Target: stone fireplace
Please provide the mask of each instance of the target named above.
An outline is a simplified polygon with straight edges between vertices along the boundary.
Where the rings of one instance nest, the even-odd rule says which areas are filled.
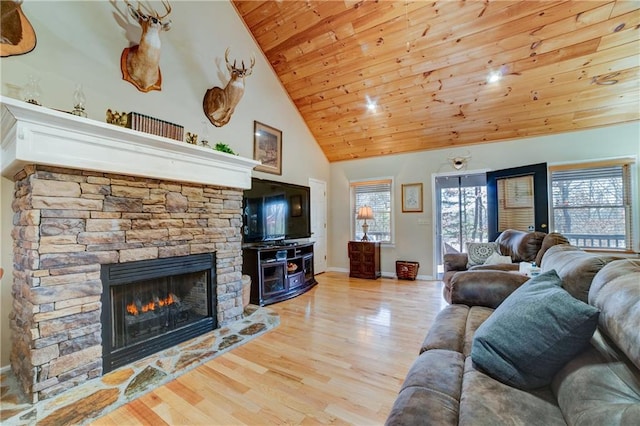
[[[181,300],[181,308],[156,319],[129,316],[118,319],[117,327],[129,320],[128,339],[139,345],[147,334],[170,329],[170,335],[197,316],[200,331],[227,324],[243,317],[242,284],[241,218],[242,190],[250,185],[251,170],[257,162],[73,116],[7,99],[2,99],[2,174],[15,180],[13,237],[14,245],[12,336],[11,367],[32,402],[50,398],[100,375],[120,364],[104,365],[103,354],[106,346],[113,347],[113,334],[103,334],[102,319],[114,309],[112,304],[106,309],[103,293],[105,289],[105,269],[142,262],[145,268],[156,269],[172,262],[209,256],[214,264],[209,276],[194,277],[187,266],[183,271],[187,277],[165,279],[155,291],[141,283],[134,292],[136,297],[122,293],[128,304],[161,306],[161,301],[172,295]],[[197,292],[205,292],[204,299],[195,300]],[[201,315],[208,305],[212,312]],[[173,271],[167,276],[183,275]],[[152,300],[140,300],[143,294]]]

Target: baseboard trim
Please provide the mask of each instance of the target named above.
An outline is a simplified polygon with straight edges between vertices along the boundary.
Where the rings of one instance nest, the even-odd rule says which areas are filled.
[[[349,269],[344,268],[332,267],[328,267],[326,272],[334,272],[349,273]],[[383,278],[397,279],[396,271],[390,272],[381,271],[381,274]],[[416,280],[434,281],[435,280],[432,276],[428,275],[417,275]]]

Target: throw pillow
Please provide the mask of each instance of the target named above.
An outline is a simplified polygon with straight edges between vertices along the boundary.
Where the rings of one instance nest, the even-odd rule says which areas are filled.
[[[555,270],[551,270],[531,279],[517,289],[500,304],[492,314],[477,330],[473,338],[471,356],[474,363],[487,374],[504,383],[522,389],[532,389],[548,385],[559,370],[586,347],[596,328],[599,312],[596,308],[573,297],[561,287],[562,283]]]
[[[479,243],[467,242],[466,244],[468,259],[467,268],[476,265],[482,265],[491,254],[497,252],[497,246],[495,242]]]
[[[510,264],[512,263],[511,257],[509,256],[503,256],[496,252],[494,252],[485,260],[484,265]]]

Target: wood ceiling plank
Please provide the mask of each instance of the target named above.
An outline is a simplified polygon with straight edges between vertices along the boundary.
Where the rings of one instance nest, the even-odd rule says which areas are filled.
[[[390,130],[396,133],[420,131],[427,128],[436,129],[437,125],[432,123],[446,122],[448,127],[461,131],[468,127],[474,127],[483,122],[494,125],[507,120],[517,122],[521,119],[527,119],[533,117],[547,117],[563,113],[566,109],[566,105],[571,104],[574,111],[593,109],[599,105],[616,103],[623,104],[640,103],[640,85],[635,81],[630,81],[625,95],[621,95],[616,93],[612,94],[607,91],[608,86],[599,86],[590,90],[575,92],[560,96],[550,97],[544,101],[539,101],[543,106],[539,107],[537,102],[527,102],[520,104],[517,108],[512,105],[507,105],[500,107],[477,109],[468,108],[464,112],[465,116],[463,120],[451,115],[458,110],[451,108],[447,111],[442,110],[426,112],[419,120],[403,122],[402,118],[411,114],[403,110],[397,113],[400,119],[394,120],[385,120],[384,125],[374,126],[361,121],[340,134],[334,132],[337,139],[353,134],[365,132],[368,137],[382,137]],[[327,135],[331,135],[331,129],[323,129]],[[638,74],[640,70],[636,69],[634,73]],[[331,141],[331,136],[326,139]]]
[[[278,38],[272,37],[268,37],[268,33],[265,33],[265,37],[259,39],[262,48],[268,58],[277,57],[281,50],[286,50],[291,46],[295,46],[306,42],[311,39],[332,31],[332,26],[338,26],[348,23],[361,16],[369,14],[375,14],[376,10],[376,3],[365,2],[356,7],[348,7],[342,2],[330,1],[328,2],[310,2],[309,10],[313,10],[313,14],[307,14],[305,20],[299,23],[296,21],[295,26],[291,26],[292,31],[280,34]],[[388,4],[383,7],[393,7],[393,4]]]
[[[442,123],[449,129],[453,129],[462,134],[468,126],[472,128],[482,124],[491,125],[498,128],[532,118],[546,118],[565,113],[567,104],[575,104],[571,111],[589,110],[594,109],[601,105],[613,104],[624,105],[636,105],[636,115],[640,120],[640,113],[637,106],[640,101],[637,95],[631,94],[624,96],[614,95],[604,92],[586,95],[579,99],[566,96],[554,98],[548,101],[544,108],[538,109],[533,108],[528,104],[524,104],[516,108],[488,110],[474,115],[472,111],[468,113],[469,118],[464,120],[456,120],[448,113],[431,114],[425,121],[431,122],[429,129],[432,131]],[[413,136],[424,133],[424,126],[398,125],[400,126],[391,126],[394,135],[404,135]],[[379,144],[384,141],[386,132],[381,132],[379,128],[371,128],[360,132],[364,136],[374,138]],[[339,142],[349,135],[342,135],[333,138],[329,137],[324,140],[330,143]],[[634,89],[637,93],[639,86],[635,85]]]
[[[385,74],[385,70],[392,70],[389,72],[397,72],[397,67],[392,61],[386,61],[385,68],[377,67],[369,67],[365,70],[362,70],[362,66],[358,64],[358,69],[342,69],[342,76],[335,78],[328,78],[322,74],[322,83],[341,86],[344,85],[347,90],[349,84],[357,83],[358,78],[366,78],[373,75]],[[411,66],[411,72],[415,74],[428,73],[436,73],[433,78],[444,78],[449,74],[457,74],[455,68],[446,67],[447,63],[465,63],[465,68],[469,69],[469,63],[465,61],[465,56],[459,54],[456,60],[454,56],[442,56],[444,63],[434,63],[433,58],[429,61],[417,61],[416,64]],[[297,93],[293,85],[286,85],[293,99],[297,101],[303,94],[312,94],[317,88],[312,81],[304,80],[304,84],[300,86],[304,92]],[[491,58],[491,62],[495,63],[498,65],[507,61],[508,57],[514,57],[514,51],[508,51]],[[521,58],[526,59],[533,63],[536,63],[535,58],[531,59],[531,51],[523,46],[519,49]],[[476,65],[485,69],[487,68],[487,61],[485,56],[475,60]],[[478,52],[490,50],[485,45],[478,49]],[[557,53],[562,50],[558,49],[554,52],[557,58]],[[433,70],[439,67],[445,67],[440,69]],[[331,97],[324,95],[325,99]],[[557,39],[563,40],[562,36]],[[446,51],[441,54],[446,55]],[[435,50],[432,53],[437,54]],[[567,43],[566,39],[563,43]]]
[[[471,2],[458,1],[426,2],[278,2],[238,5],[238,13],[247,15],[248,25],[330,162],[342,159],[469,144],[570,130],[638,119],[639,91],[638,48],[640,21],[640,2],[604,1],[525,2],[521,1]],[[488,71],[499,67],[507,74],[498,85],[488,85],[486,79]],[[377,114],[367,113],[365,102],[367,96],[379,100]],[[605,80],[618,80],[617,84],[602,87],[593,82]]]
[[[439,11],[438,15],[435,19],[431,19],[431,14],[419,13],[411,12],[410,17],[411,21],[410,36],[415,39],[425,32],[425,28],[429,28],[429,36],[438,39],[441,35],[444,40],[450,32],[451,18],[448,14]],[[386,38],[394,34],[399,37],[402,45],[406,43],[407,38],[406,23],[403,16],[399,16],[386,22],[384,26],[371,26],[364,31],[358,27],[358,39],[356,44],[359,46],[373,46],[377,45],[380,38],[380,34],[384,33]],[[442,8],[456,4],[465,5],[465,9],[457,6],[458,12],[465,11],[464,15],[456,16],[456,20],[466,21],[475,19],[481,4],[477,2],[446,2],[444,6],[439,6]],[[336,50],[334,46],[331,46],[332,52],[345,53],[349,55],[357,60],[357,55],[353,55],[354,43],[351,41],[345,51]],[[304,75],[304,66],[305,62],[301,59],[297,63],[296,71],[298,75]],[[308,62],[314,64],[320,58],[314,57],[308,57]],[[427,6],[421,6],[422,10],[431,8]],[[434,30],[439,26],[441,29],[439,33]],[[394,45],[393,40],[389,39],[389,44]],[[418,2],[419,5],[430,5],[427,3],[422,3]]]
[[[265,31],[264,27],[270,23],[274,23],[283,11],[282,7],[278,2],[268,1],[254,1],[250,2],[237,2],[237,9],[242,6],[243,3],[250,3],[250,10],[242,15],[243,20],[248,27],[253,31],[257,31],[253,36],[257,38],[262,35],[260,31]],[[300,6],[294,2],[287,5],[286,10],[293,14]],[[251,7],[251,4],[255,5],[257,7]],[[264,22],[264,26],[260,24]]]
[[[613,48],[620,45],[636,42],[640,41],[640,34],[637,30],[637,28],[631,28],[616,32],[611,34],[601,37],[600,44],[598,50],[600,51]],[[638,52],[640,54],[640,48]]]
[[[611,14],[611,19],[621,15],[631,12],[635,10],[637,11],[639,7],[637,1],[616,1],[613,10]]]
[[[244,20],[251,13],[258,8],[261,7],[264,2],[258,1],[244,1],[232,0],[232,4],[243,19]]]
[[[620,112],[614,106],[612,111],[601,111],[588,113],[588,118],[572,121],[573,113],[566,113],[559,117],[555,125],[553,119],[535,119],[524,122],[523,130],[519,127],[514,129],[478,132],[457,137],[446,131],[440,134],[434,133],[421,139],[408,135],[407,139],[402,141],[396,140],[385,144],[376,142],[374,147],[369,140],[363,140],[364,148],[359,148],[359,141],[353,141],[349,144],[331,146],[330,153],[330,161],[341,161],[356,158],[366,158],[381,155],[395,154],[432,149],[452,148],[490,142],[506,141],[506,140],[545,135],[551,133],[559,133],[587,128],[606,126],[616,123],[628,122],[637,120],[632,112]],[[580,121],[587,121],[584,125]]]
[[[297,106],[303,111],[307,111],[307,106],[311,107],[311,111],[319,110],[333,106],[339,106],[356,103],[364,104],[365,94],[377,97],[382,106],[391,98],[395,98],[397,94],[408,95],[411,91],[403,92],[404,89],[415,88],[416,84],[425,79],[413,76],[393,81],[393,86],[385,84],[376,87],[370,84],[366,87],[345,87],[347,93],[342,93],[337,96],[323,96],[319,101],[309,96],[305,99],[296,101]],[[478,78],[473,78],[471,83],[456,81],[449,83],[447,79],[442,82],[431,82],[421,86],[422,92],[426,94],[440,86],[444,86],[448,88],[445,92],[446,96],[445,100],[455,101],[459,103],[467,103],[469,97],[476,97],[485,89],[477,84]],[[526,79],[531,87],[528,92],[538,91],[540,84],[553,80],[544,66],[541,74],[531,69],[526,74]],[[630,62],[637,63],[637,56],[632,50],[625,54],[629,54],[627,58],[616,57],[615,61],[611,61],[612,65],[617,61],[621,66],[628,67]],[[584,72],[580,75],[572,72],[578,79],[586,76],[590,77],[602,73],[611,72],[621,69],[613,67],[608,70],[600,68],[600,72]],[[515,75],[505,80],[504,85],[515,86],[522,77]],[[461,69],[452,68],[448,73],[452,74],[458,74],[465,71],[462,67],[457,67]],[[638,36],[638,32],[630,30],[625,32]],[[466,94],[466,98],[460,99],[461,94]],[[543,79],[543,81],[538,81],[534,79]],[[582,67],[585,71],[589,69]],[[463,78],[464,74],[458,77]],[[627,48],[632,47],[630,44]]]
[[[424,44],[425,53],[420,61],[433,57],[433,50],[438,46],[454,49],[463,52],[471,47],[459,43],[467,40],[460,34],[457,39],[449,37],[451,25],[442,18],[441,30],[438,34],[435,23],[427,20],[423,21],[416,19],[418,23],[412,25],[420,27],[426,25],[431,27],[425,35],[430,42]],[[391,50],[388,54],[381,56],[378,52],[374,57],[372,54],[362,55],[355,53],[353,44],[347,44],[344,50],[336,49],[332,50],[337,62],[339,57],[348,60],[339,62],[342,72],[346,74],[355,74],[363,68],[363,61],[361,56],[366,56],[367,64],[376,63],[389,63],[394,64],[395,58],[399,56],[397,50]],[[368,45],[377,47],[404,45],[407,39],[405,26],[403,22],[399,21],[385,29],[373,28],[366,39],[362,39],[367,33],[359,33],[358,46]],[[316,77],[322,81],[326,80],[326,66],[309,70],[305,68],[305,62],[300,60],[291,75],[281,72],[281,79],[285,85],[302,77],[320,73]],[[502,33],[492,33],[479,40],[483,44],[497,40],[504,39],[507,35],[503,29]],[[539,19],[533,23],[526,16],[521,22],[517,22],[514,28],[519,28],[523,25],[528,24],[528,28],[533,29],[545,22]],[[385,32],[385,43],[379,44],[380,32]],[[411,35],[413,39],[420,38],[419,33],[411,29]],[[317,67],[320,61],[310,58],[312,66]],[[469,40],[478,43],[477,37],[468,37]],[[469,21],[469,14],[462,16],[465,20]],[[421,50],[413,48],[412,53],[417,53]],[[288,87],[289,91],[294,91],[296,87]],[[446,58],[447,52],[443,51],[442,56]],[[402,65],[411,65],[402,60]],[[510,29],[509,34],[513,33],[515,29]],[[475,9],[469,12],[477,13]],[[580,4],[589,4],[587,1]],[[531,12],[535,12],[540,9],[536,9]],[[305,81],[304,87],[308,86]],[[511,28],[507,26],[500,28]]]
[[[589,26],[580,28],[570,32],[566,32],[561,36],[556,36],[549,39],[545,39],[540,45],[540,49],[536,51],[539,54],[544,53],[558,49],[568,45],[573,45],[595,39],[599,39],[605,35],[609,35],[614,34],[621,25],[628,26],[632,28],[640,25],[640,13],[634,12],[630,12],[629,14],[623,15],[614,20],[610,20],[599,22]]]

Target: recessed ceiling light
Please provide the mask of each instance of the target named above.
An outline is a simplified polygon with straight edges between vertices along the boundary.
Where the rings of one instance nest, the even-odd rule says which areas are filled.
[[[372,112],[375,112],[377,108],[377,103],[374,99],[373,101],[367,94],[366,99],[366,101],[367,109]]]
[[[494,71],[490,72],[487,78],[487,82],[490,83],[495,83],[501,80],[502,76],[502,75],[501,71]]]

